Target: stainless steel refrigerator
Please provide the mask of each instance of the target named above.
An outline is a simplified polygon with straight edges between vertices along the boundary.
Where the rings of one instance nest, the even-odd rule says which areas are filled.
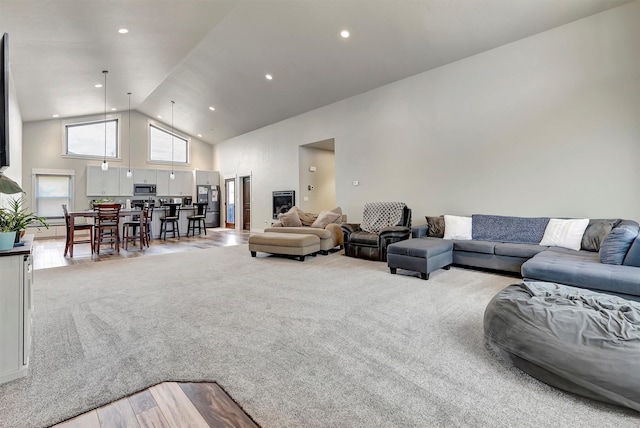
[[[206,227],[220,227],[220,207],[219,186],[215,185],[197,185],[197,202],[202,203],[207,203],[208,205],[205,221]]]

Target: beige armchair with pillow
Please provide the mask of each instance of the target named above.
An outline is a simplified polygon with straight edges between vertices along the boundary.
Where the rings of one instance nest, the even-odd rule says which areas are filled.
[[[343,244],[343,236],[340,224],[346,221],[346,215],[342,214],[341,208],[338,207],[330,211],[323,210],[318,214],[307,213],[295,206],[286,213],[278,215],[279,221],[273,224],[271,228],[266,228],[265,232],[313,234],[320,238],[320,253],[326,256],[330,250],[336,247],[342,248]]]

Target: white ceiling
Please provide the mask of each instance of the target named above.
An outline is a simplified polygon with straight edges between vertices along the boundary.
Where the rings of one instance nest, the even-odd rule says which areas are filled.
[[[9,32],[11,69],[24,122],[49,119],[56,113],[65,118],[104,112],[104,90],[93,87],[104,80],[102,70],[108,70],[108,108],[127,109],[127,92],[132,92],[132,107],[152,117],[163,115],[165,123],[171,115],[170,100],[175,100],[174,127],[194,136],[201,134],[204,141],[215,143],[433,68],[491,49],[620,5],[631,0],[0,0],[0,32]],[[342,39],[338,33],[345,28],[351,32],[350,39]],[[123,36],[116,31],[124,27],[131,31]],[[271,82],[263,78],[267,72],[275,76]]]

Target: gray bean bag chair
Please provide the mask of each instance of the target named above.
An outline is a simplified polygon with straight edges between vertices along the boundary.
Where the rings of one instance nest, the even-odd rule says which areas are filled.
[[[640,303],[625,300],[619,297],[564,285],[542,282],[525,282],[509,286],[496,295],[487,306],[484,317],[484,329],[486,342],[498,355],[530,375],[548,384],[567,391],[605,402],[625,406],[640,412]]]

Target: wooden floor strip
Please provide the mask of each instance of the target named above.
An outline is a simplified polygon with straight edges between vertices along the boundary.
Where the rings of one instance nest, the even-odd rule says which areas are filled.
[[[139,428],[140,426],[128,399],[124,398],[101,408],[97,409],[97,413],[101,427],[126,428]]]
[[[101,428],[99,419],[98,418],[96,410],[94,410],[83,414],[72,419],[54,426],[60,428]]]
[[[151,393],[170,426],[174,428],[190,427],[193,428],[210,428],[209,426],[189,399],[175,382],[166,382],[150,388]]]
[[[211,383],[181,383],[179,386],[194,405],[207,422],[210,427],[229,427],[256,428],[257,426],[237,404],[217,384]]]

